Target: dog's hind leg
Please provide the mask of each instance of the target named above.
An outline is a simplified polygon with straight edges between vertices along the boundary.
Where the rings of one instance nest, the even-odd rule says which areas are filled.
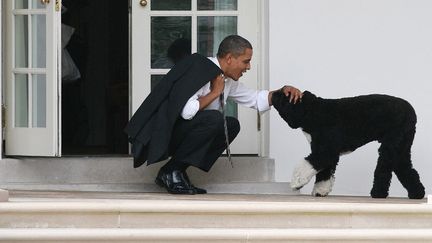
[[[336,166],[324,169],[321,171],[316,175],[316,179],[312,193],[312,196],[323,197],[328,195],[331,191],[334,184],[335,179],[334,175]]]
[[[392,175],[393,164],[396,159],[397,154],[396,149],[393,143],[389,142],[382,142],[382,143],[379,149],[379,156],[376,168],[375,168],[373,185],[372,189],[370,193],[372,198],[386,198],[388,195],[388,191],[390,186]]]
[[[400,154],[396,163],[394,167],[394,171],[397,177],[401,183],[408,192],[408,197],[411,199],[422,199],[425,194],[425,189],[420,180],[418,172],[413,168],[411,158],[411,150],[412,142],[414,138],[415,129],[404,136],[404,138],[401,143]]]

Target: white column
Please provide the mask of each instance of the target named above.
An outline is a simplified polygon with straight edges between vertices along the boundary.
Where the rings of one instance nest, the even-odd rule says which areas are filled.
[[[1,104],[3,104],[3,90],[2,92],[3,81],[2,70],[3,64],[2,47],[3,49],[2,32],[3,32],[2,25],[2,3],[0,3],[0,61],[0,95],[1,99],[0,100]],[[2,151],[3,135],[3,131],[2,126],[3,128],[2,117],[2,107],[0,110],[0,161],[2,158]]]

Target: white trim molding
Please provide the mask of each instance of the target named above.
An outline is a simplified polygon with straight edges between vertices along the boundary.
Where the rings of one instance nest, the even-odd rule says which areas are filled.
[[[269,45],[269,26],[269,5],[268,1],[264,0],[260,0],[258,4],[259,4],[259,13],[260,25],[258,41],[258,47],[260,51],[260,56],[257,58],[260,64],[258,71],[258,75],[259,79],[258,88],[261,89],[269,89]],[[260,144],[259,155],[265,157],[269,157],[269,133],[270,129],[269,125],[270,121],[269,111],[268,111],[260,115],[260,135],[259,142]]]

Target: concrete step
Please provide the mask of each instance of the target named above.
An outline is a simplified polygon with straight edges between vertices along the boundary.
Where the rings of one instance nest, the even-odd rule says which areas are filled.
[[[432,204],[426,201],[391,198],[379,200],[366,197],[336,197],[316,198],[308,196],[212,194],[190,196],[149,193],[112,193],[9,191],[10,201],[0,203],[0,242],[30,242],[34,243],[51,242],[72,242],[76,243],[105,242],[109,243],[120,242],[124,243],[149,242],[273,242],[432,242]]]
[[[108,228],[131,229],[174,228],[207,229],[205,228],[236,229],[300,229],[304,228],[323,229],[429,229],[432,233],[432,204],[422,203],[415,203],[405,204],[401,203],[391,204],[383,202],[365,203],[316,202],[300,201],[293,202],[261,201],[197,200],[192,196],[187,199],[150,200],[86,199],[30,199],[22,200],[11,198],[9,202],[0,203],[0,228],[8,229],[19,228]]]
[[[153,229],[116,229],[111,229],[0,229],[0,242],[72,242],[76,243],[105,242],[111,243],[118,242],[124,243],[149,242],[174,242],[178,243],[197,242],[222,242],[226,243],[233,242],[266,242],[300,242],[304,243],[309,242],[378,242],[382,243],[405,242],[432,242],[432,231],[428,229],[321,229],[245,229],[241,228],[221,229],[191,229],[175,228]]]
[[[0,189],[0,202],[5,202],[9,200],[9,192],[6,190]]]
[[[166,190],[158,186],[154,183],[112,183],[90,184],[79,183],[69,184],[65,184],[47,183],[43,184],[37,183],[6,183],[1,185],[2,188],[10,190],[27,190],[50,191],[76,191],[99,192],[153,192],[157,193],[166,192]],[[292,190],[289,182],[238,182],[216,183],[209,182],[207,183],[194,184],[197,186],[206,189],[208,193],[221,193],[244,194],[272,194],[297,195],[301,192]],[[7,197],[2,197],[0,192],[0,201],[4,198],[3,202],[7,200]]]
[[[62,158],[25,158],[15,159],[9,158],[0,160],[0,188],[14,190],[39,190],[82,191],[153,192],[160,192],[165,191],[154,184],[154,179],[163,162],[134,169],[132,158],[128,157],[66,157]],[[221,157],[215,164],[209,174],[192,167],[187,171],[194,185],[205,187],[210,193],[252,193],[275,194],[298,194],[299,192],[291,190],[289,183],[275,182],[274,159],[259,157],[233,157],[234,167],[228,162],[227,157]]]

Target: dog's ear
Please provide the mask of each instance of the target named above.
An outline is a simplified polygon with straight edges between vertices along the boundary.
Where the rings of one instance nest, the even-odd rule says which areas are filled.
[[[281,90],[276,90],[278,91],[273,92],[271,100],[272,101],[272,105],[279,111],[285,104],[285,100],[286,98],[284,94]]]
[[[286,109],[286,113],[282,115],[283,114],[280,114],[282,117],[288,124],[291,128],[296,129],[303,126],[303,121],[304,113],[305,115],[303,100],[302,102],[294,104],[289,105],[289,109]]]

